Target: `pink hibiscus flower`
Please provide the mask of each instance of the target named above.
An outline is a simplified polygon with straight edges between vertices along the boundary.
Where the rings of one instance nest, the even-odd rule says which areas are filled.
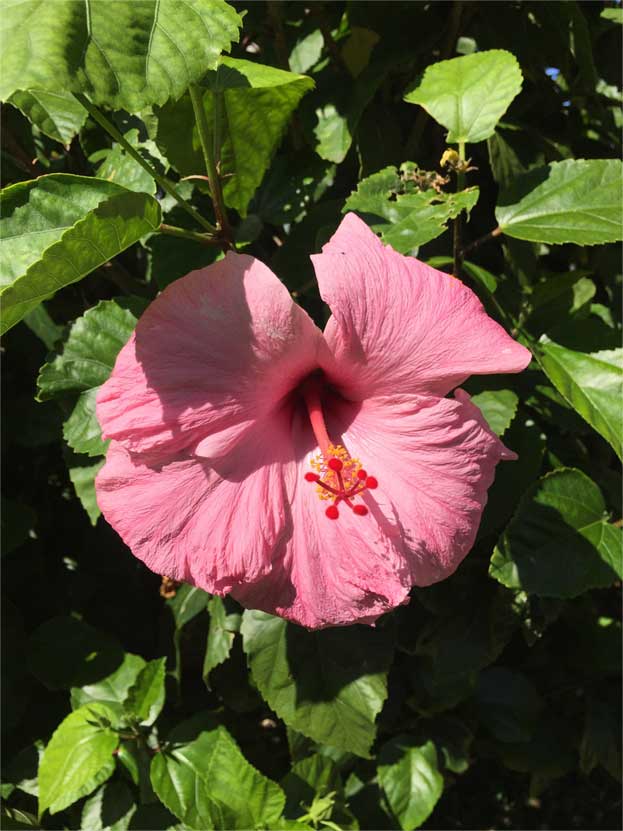
[[[531,355],[488,316],[476,296],[462,282],[385,246],[355,214],[348,214],[321,254],[312,257],[321,294],[333,313],[322,333],[272,272],[254,257],[230,253],[220,262],[175,281],[147,308],[96,401],[104,438],[113,440],[96,484],[101,512],[136,555],[152,570],[221,595],[229,592],[244,605],[276,614],[310,628],[374,621],[379,615],[407,601],[410,587],[430,585],[450,575],[471,548],[498,460],[513,458],[463,391],[444,397],[473,373],[521,372]]]

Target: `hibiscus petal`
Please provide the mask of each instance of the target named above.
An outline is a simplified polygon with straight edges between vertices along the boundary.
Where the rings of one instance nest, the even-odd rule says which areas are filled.
[[[490,429],[479,410],[464,391],[457,390],[455,399],[404,398],[399,404],[395,399],[380,399],[360,405],[342,403],[335,414],[336,422],[349,425],[343,430],[343,442],[348,449],[378,481],[378,488],[363,497],[370,509],[378,507],[401,538],[408,557],[413,585],[425,586],[446,578],[454,572],[473,545],[497,463],[501,460],[516,458]]]
[[[332,315],[325,329],[325,336],[337,360],[338,367],[332,378],[348,398],[360,400],[373,395],[412,394],[444,395],[471,375],[522,371],[530,361],[530,352],[510,337],[503,328],[489,317],[475,294],[460,281],[411,257],[406,257],[383,245],[374,233],[355,214],[349,213],[343,220],[337,231],[320,254],[312,257],[322,297],[331,307]]]
[[[175,281],[147,308],[127,345],[121,350],[109,380],[101,387],[97,399],[97,413],[104,437],[120,441],[131,451],[141,453],[161,448],[168,452],[195,444],[216,433],[215,440],[205,442],[199,452],[203,456],[224,454],[241,439],[255,420],[268,413],[296,382],[318,366],[317,350],[327,348],[319,330],[304,311],[293,302],[286,288],[264,264],[250,256],[231,253],[222,261]]]
[[[294,416],[294,455],[297,461],[289,466],[286,478],[292,519],[291,534],[282,540],[274,555],[273,568],[269,575],[253,583],[236,587],[232,593],[244,605],[278,615],[311,629],[358,623],[373,623],[379,616],[408,601],[411,574],[399,537],[387,535],[388,526],[383,515],[356,516],[346,505],[340,506],[339,520],[329,519],[324,512],[329,503],[319,499],[314,485],[304,480],[305,473],[310,470],[309,455],[317,451],[307,423]]]
[[[287,532],[289,517],[284,491],[282,471],[284,445],[279,436],[288,436],[283,413],[257,424],[228,456],[219,462],[215,469],[189,452],[168,460],[158,467],[146,464],[143,458],[132,454],[119,442],[111,442],[105,465],[96,479],[97,500],[103,514],[136,556],[155,572],[196,585],[210,592],[224,594],[240,581],[254,581],[271,570],[271,554],[280,536]]]

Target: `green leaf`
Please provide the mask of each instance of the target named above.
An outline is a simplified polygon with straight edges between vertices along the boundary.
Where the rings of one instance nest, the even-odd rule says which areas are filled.
[[[87,118],[87,112],[72,94],[55,90],[35,89],[31,88],[26,91],[21,90],[16,92],[10,97],[9,102],[16,107],[28,118],[30,122],[48,136],[64,145],[68,146],[75,135],[79,132]]]
[[[621,572],[621,531],[607,522],[603,497],[597,485],[578,469],[559,469],[537,481],[523,497],[513,518],[495,548],[489,568],[490,575],[507,587],[547,597],[574,597],[589,589],[610,586]]]
[[[30,506],[1,497],[2,554],[4,556],[20,546],[29,539],[30,533],[36,524],[37,516],[35,512]]]
[[[225,728],[219,727],[214,730],[202,733],[195,741],[156,755],[151,764],[151,779],[155,792],[168,809],[191,828],[201,829],[212,828],[242,829],[272,827],[281,815],[285,801],[284,794],[278,785],[265,777],[249,764]]]
[[[398,736],[382,747],[378,759],[378,771],[379,783],[386,796],[392,810],[404,831],[410,831],[419,827],[431,814],[443,791],[443,778],[438,768],[437,753],[434,743],[430,741],[418,746],[407,736]]]
[[[97,520],[101,513],[97,503],[95,487],[95,479],[99,471],[103,466],[106,460],[102,459],[92,463],[80,465],[74,464],[68,468],[69,476],[75,490],[76,494],[87,514],[92,526],[96,526]]]
[[[615,23],[623,24],[623,9],[619,8],[606,8],[601,11],[600,17]]]
[[[580,753],[580,767],[583,773],[588,774],[600,763],[616,781],[621,781],[621,752],[617,738],[620,734],[620,708],[612,706],[598,696],[591,696],[586,703],[586,711],[584,727],[579,749]]]
[[[376,732],[375,720],[387,695],[387,673],[392,657],[392,642],[386,630],[354,626],[312,632],[288,623],[280,618],[256,611],[245,611],[242,623],[243,646],[253,678],[266,702],[287,724],[312,739],[367,757]]]
[[[164,706],[165,696],[165,680],[166,658],[161,658],[150,661],[140,670],[128,692],[124,705],[126,710],[138,719],[142,725],[152,725]]]
[[[57,813],[91,792],[110,777],[115,767],[113,753],[118,747],[119,739],[116,733],[107,725],[115,716],[104,704],[94,703],[80,708],[66,717],[53,734],[44,752],[39,769],[39,812],[41,816],[48,808],[51,814]]]
[[[241,19],[235,10],[222,0],[165,0],[137,3],[130,0],[78,2],[59,0],[52,5],[43,6],[36,0],[16,0],[4,6],[2,39],[5,44],[0,99],[5,100],[17,90],[36,88],[87,93],[95,103],[109,108],[139,112],[145,107],[179,97],[189,85],[214,66],[221,51],[229,48],[232,41],[237,40]]]
[[[23,829],[39,829],[40,827],[37,817],[30,813],[17,808],[10,807],[3,803],[0,807],[0,818],[3,831],[9,831]]]
[[[62,337],[65,327],[59,326],[55,323],[46,309],[43,302],[24,317],[24,322],[29,329],[42,341],[48,350],[54,349],[55,345]]]
[[[137,806],[130,788],[122,781],[113,781],[107,783],[97,790],[83,805],[81,820],[81,828],[87,831],[127,831]]]
[[[187,584],[182,584],[177,590],[174,597],[167,600],[167,604],[173,615],[175,623],[176,629],[180,629],[193,619],[198,614],[206,609],[210,595],[206,592],[194,586]]]
[[[4,287],[17,279],[42,257],[44,251],[59,240],[66,231],[111,197],[124,192],[119,186],[99,179],[65,174],[53,174],[30,181],[19,182],[0,191],[1,216],[0,273],[0,285]]]
[[[519,399],[513,391],[503,389],[487,391],[472,396],[471,400],[482,412],[487,422],[496,435],[502,436],[510,425],[516,413]]]
[[[130,337],[136,324],[136,316],[113,300],[101,301],[74,322],[61,352],[51,361],[42,366],[37,381],[39,401],[70,395],[79,395],[70,417],[65,421],[63,432],[68,443],[76,452],[94,456],[104,453],[107,445],[101,440],[101,430],[96,415],[96,397],[100,386],[109,377],[119,352]]]
[[[32,796],[38,797],[38,769],[45,745],[41,741],[37,741],[33,744],[28,746],[11,758],[3,773],[3,777],[12,787]]]
[[[555,332],[560,325],[568,324],[570,319],[587,310],[587,305],[595,295],[596,289],[595,283],[587,277],[587,272],[578,269],[574,272],[547,275],[543,281],[536,284],[530,298],[530,303],[532,310],[527,320],[527,325],[532,333]],[[575,327],[575,320],[570,324]]]
[[[74,710],[90,703],[103,703],[116,717],[115,725],[125,722],[125,704],[129,692],[146,664],[145,660],[141,657],[130,653],[126,653],[120,666],[111,674],[98,678],[91,683],[71,689],[71,705]]]
[[[522,83],[522,72],[514,56],[505,50],[489,50],[435,63],[427,68],[421,80],[407,91],[403,99],[407,102],[420,105],[438,122],[448,129],[447,143],[472,143],[482,141],[494,133],[495,127],[521,89]]]
[[[482,724],[495,738],[505,742],[514,742],[529,741],[534,731],[538,718],[543,707],[543,702],[533,685],[525,675],[503,667],[495,667],[484,671],[479,677],[476,695]]]
[[[42,301],[63,287],[79,280],[123,251],[143,236],[157,229],[160,223],[160,207],[154,198],[146,194],[133,193],[109,182],[62,174],[53,174],[40,179],[11,186],[1,193],[0,207],[2,211],[0,258],[0,295],[3,306],[2,332],[7,331]]]
[[[89,162],[100,165],[96,168],[96,177],[116,183],[131,191],[148,193],[154,195],[157,189],[156,182],[150,174],[117,143],[113,143],[113,147],[98,151],[89,157]],[[147,148],[156,146],[151,141],[139,142],[139,131],[135,128],[124,133],[124,137],[153,167],[158,168],[158,164],[149,152]]]
[[[547,376],[567,402],[597,431],[606,439],[616,452],[619,458],[623,457],[621,422],[621,394],[623,387],[623,349],[611,350],[593,353],[583,353],[568,349],[553,342],[547,340],[539,344],[538,360]]]
[[[338,99],[320,107],[315,111],[318,122],[314,130],[317,143],[315,149],[318,155],[325,160],[339,164],[344,160],[351,146],[362,116],[390,68],[397,58],[391,54],[386,58],[374,62],[368,66],[354,82],[336,91]]]
[[[322,820],[331,820],[339,829],[358,828],[358,824],[346,806],[344,787],[336,762],[327,756],[315,753],[293,764],[291,769],[283,779],[281,784],[285,791],[287,800],[285,814],[290,817],[311,821],[312,826],[323,825]]]
[[[446,229],[446,223],[464,210],[469,213],[478,200],[479,190],[476,186],[457,193],[448,193],[431,188],[418,190],[412,180],[410,168],[418,168],[410,163],[404,163],[399,171],[392,165],[363,180],[345,202],[343,212],[352,210],[362,215],[374,231],[381,234],[383,241],[402,253],[408,253],[419,246],[441,235]]]
[[[580,245],[592,245],[617,241],[623,239],[623,162],[616,159],[574,160],[570,159],[533,170],[516,180],[513,186],[501,196],[496,209],[496,218],[502,231],[509,236],[524,240],[554,244],[573,243]]]
[[[27,657],[30,670],[50,690],[67,689],[73,686],[83,686],[98,681],[114,672],[122,664],[124,654],[116,642],[109,636],[95,629],[86,623],[73,617],[59,616],[48,620],[36,629],[28,640]]]
[[[232,648],[236,632],[240,630],[241,615],[237,612],[227,612],[226,606],[227,600],[214,596],[209,600],[207,605],[210,616],[210,624],[203,667],[203,680],[210,689],[209,678],[210,672],[228,658]]]
[[[320,29],[316,29],[297,41],[289,56],[289,67],[292,72],[301,73],[306,73],[319,61],[323,50],[324,40]]]
[[[222,57],[216,71],[207,73],[202,80],[204,106],[212,142],[216,130],[221,144],[219,168],[224,181],[223,191],[226,204],[245,216],[249,201],[260,184],[280,141],[289,119],[303,95],[315,85],[311,78],[243,60]],[[158,111],[158,125],[157,142],[173,166],[183,175],[199,174],[205,168],[190,96],[186,95],[178,101],[172,101]]]

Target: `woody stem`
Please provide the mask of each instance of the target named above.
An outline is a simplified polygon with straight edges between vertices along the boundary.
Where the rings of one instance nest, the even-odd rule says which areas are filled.
[[[461,240],[461,226],[462,220],[460,212],[454,220],[453,229],[453,277],[459,278],[462,263]],[[463,190],[465,183],[465,175],[462,169],[464,165],[466,156],[465,153],[465,142],[459,142],[458,148],[459,160],[459,165],[456,176],[456,187],[457,193]]]

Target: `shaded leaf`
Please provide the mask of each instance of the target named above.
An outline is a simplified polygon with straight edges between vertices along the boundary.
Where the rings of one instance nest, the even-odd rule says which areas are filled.
[[[48,89],[30,89],[17,91],[10,97],[9,102],[15,106],[28,118],[30,122],[48,136],[63,144],[68,146],[73,138],[80,130],[87,118],[87,112],[71,93]]]
[[[76,494],[87,514],[89,518],[91,525],[95,526],[101,513],[97,502],[95,488],[95,479],[99,471],[103,466],[106,460],[102,459],[94,463],[82,465],[74,464],[68,468],[69,476],[75,490]]]
[[[232,648],[236,632],[240,629],[241,616],[239,612],[227,612],[226,604],[231,601],[215,596],[208,601],[207,607],[210,615],[210,623],[203,668],[203,680],[210,689],[209,678],[210,672],[228,658]]]
[[[150,174],[117,143],[113,143],[112,147],[97,151],[88,158],[90,162],[98,165],[96,169],[96,177],[117,183],[131,191],[148,193],[154,195],[157,189],[156,182]],[[139,131],[135,128],[125,132],[124,137],[151,165],[157,169],[158,165],[146,148],[154,146],[153,142],[139,142]]]
[[[42,401],[56,397],[78,394],[78,399],[71,414],[64,424],[63,433],[68,443],[76,452],[94,456],[104,453],[107,445],[101,440],[101,431],[96,415],[96,397],[100,386],[109,377],[119,352],[130,337],[136,324],[136,316],[113,300],[101,301],[74,322],[61,352],[51,361],[42,366],[37,380],[38,400]]]
[[[62,337],[65,327],[59,326],[55,323],[46,309],[44,304],[42,303],[24,317],[24,322],[28,327],[45,345],[48,350],[52,350]]]
[[[512,54],[504,50],[489,50],[439,62],[427,68],[421,80],[405,93],[404,100],[424,107],[431,116],[448,130],[447,143],[465,142],[470,143],[482,141],[493,134],[497,123],[521,89],[522,75],[518,62]]]
[[[315,149],[319,156],[325,160],[339,164],[344,160],[351,146],[363,113],[373,97],[396,58],[392,56],[388,59],[376,61],[366,67],[352,85],[347,87],[347,94],[337,93],[338,97],[335,102],[325,104],[316,110],[317,124],[313,131],[317,141]]]
[[[494,667],[483,672],[479,677],[476,693],[481,722],[497,739],[507,742],[515,742],[528,741],[531,737],[544,704],[534,686],[525,675],[503,667]]]
[[[494,550],[489,569],[490,575],[507,587],[549,597],[573,597],[592,588],[608,586],[621,574],[621,531],[606,521],[603,496],[595,483],[578,469],[559,469],[537,481],[523,497],[513,518]]]
[[[54,690],[86,685],[104,678],[116,670],[123,662],[124,654],[116,642],[108,635],[73,617],[60,616],[49,619],[36,629],[30,637],[27,649],[27,655],[29,666],[33,674],[49,689]]]
[[[609,703],[599,697],[591,696],[586,703],[586,712],[583,732],[580,743],[580,768],[585,774],[589,774],[600,763],[616,781],[621,781],[621,751],[616,737],[621,735],[620,714]]]
[[[127,831],[131,820],[137,808],[132,792],[125,783],[118,781],[113,781],[105,784],[86,800],[83,806],[81,818],[81,828],[85,831]]]
[[[161,658],[150,661],[141,668],[128,692],[124,705],[125,710],[138,719],[142,725],[152,725],[164,706],[165,696],[165,680],[166,658]]]
[[[244,614],[241,628],[244,648],[254,680],[267,703],[287,724],[310,738],[367,757],[376,732],[375,721],[387,694],[386,675],[392,656],[392,643],[387,631],[382,629],[373,630],[361,626],[327,629],[315,632],[307,631],[284,620],[261,612],[247,610]]]

